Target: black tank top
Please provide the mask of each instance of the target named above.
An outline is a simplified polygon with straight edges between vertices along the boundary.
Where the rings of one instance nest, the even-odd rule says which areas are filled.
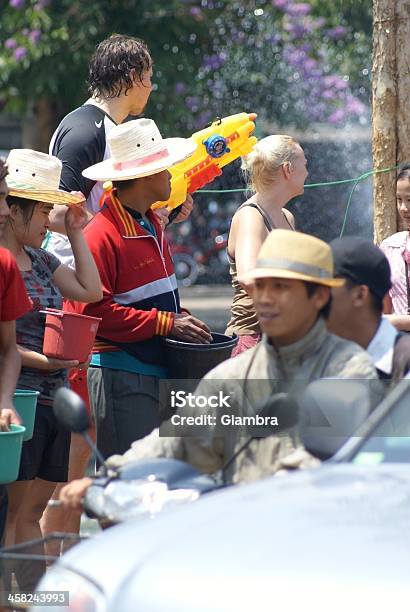
[[[227,253],[229,263],[232,286],[234,290],[234,295],[231,307],[231,317],[226,330],[227,335],[235,333],[238,335],[247,335],[260,333],[259,323],[254,309],[252,300],[248,294],[239,283],[237,279],[236,261]],[[255,202],[245,202],[237,210],[247,206],[257,209],[263,218],[266,229],[269,232],[276,228],[267,212]],[[289,226],[292,231],[294,230],[285,213],[283,213]]]

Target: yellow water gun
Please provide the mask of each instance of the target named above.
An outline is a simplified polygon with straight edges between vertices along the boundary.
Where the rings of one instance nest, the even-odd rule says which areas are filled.
[[[191,137],[198,145],[194,154],[185,160],[170,168],[171,178],[171,196],[167,202],[157,202],[152,205],[153,209],[165,207],[173,211],[168,218],[170,222],[177,216],[180,206],[186,199],[188,193],[193,193],[211,181],[216,177],[222,174],[221,168],[238,158],[249,153],[257,142],[257,138],[251,135],[256,127],[254,121],[257,115],[253,113],[239,113],[223,118],[219,118],[208,127],[195,133]]]

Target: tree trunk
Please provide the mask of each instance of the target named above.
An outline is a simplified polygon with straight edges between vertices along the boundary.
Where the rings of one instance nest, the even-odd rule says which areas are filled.
[[[409,0],[397,0],[396,11],[397,28],[396,33],[397,65],[397,132],[398,136],[397,159],[398,163],[410,162],[410,130],[409,126],[410,114],[410,5]],[[406,229],[399,218],[399,229]]]
[[[49,143],[52,135],[58,124],[58,115],[55,102],[50,98],[46,97],[42,97],[35,100],[30,100],[27,106],[27,112],[23,124],[23,133],[22,135],[23,147],[31,148],[38,151],[48,152]]]
[[[395,10],[396,0],[373,0],[373,46],[372,89],[373,151],[373,165],[376,170],[384,168],[394,167],[396,163],[397,141],[397,103]],[[374,224],[375,240],[378,244],[386,237],[396,232],[397,228],[397,220],[395,190],[395,172],[384,172],[374,175]]]

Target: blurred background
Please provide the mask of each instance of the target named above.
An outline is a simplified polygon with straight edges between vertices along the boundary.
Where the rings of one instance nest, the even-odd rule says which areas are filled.
[[[309,184],[357,177],[371,168],[370,89],[372,9],[371,0],[310,0],[306,2],[287,0],[112,0],[1,0],[0,8],[0,152],[6,154],[10,148],[24,146],[46,151],[50,137],[62,116],[82,103],[88,96],[86,85],[87,65],[97,43],[116,31],[145,39],[154,59],[154,90],[144,114],[157,122],[164,136],[188,136],[218,117],[244,111],[258,113],[257,137],[273,133],[287,133],[296,137],[303,147],[308,160]],[[198,283],[223,283],[229,281],[225,250],[227,233],[233,212],[247,195],[242,192],[207,193],[211,191],[244,189],[239,160],[225,168],[222,176],[207,187],[207,192],[195,195],[195,209],[189,221],[170,228],[178,273],[183,287]],[[357,185],[347,210],[352,184],[307,188],[304,195],[290,204],[299,229],[329,240],[338,235],[344,224],[344,233],[372,237],[372,197],[371,178]]]

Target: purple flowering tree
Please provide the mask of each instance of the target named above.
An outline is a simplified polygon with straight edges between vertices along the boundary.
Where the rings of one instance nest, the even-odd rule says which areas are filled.
[[[62,115],[87,98],[86,79],[88,61],[97,43],[115,31],[141,37],[148,42],[154,61],[154,92],[146,112],[158,122],[166,135],[187,135],[215,117],[245,110],[258,112],[260,118],[279,124],[304,126],[309,122],[329,122],[341,126],[347,121],[366,121],[369,83],[370,38],[363,35],[365,17],[355,14],[360,3],[348,0],[325,3],[319,0],[301,2],[294,0],[118,0],[88,0],[4,0],[1,11],[0,31],[0,104],[15,113],[31,112],[38,116],[42,139],[37,147],[46,150],[49,135]]]
[[[347,48],[352,41],[357,42],[357,34],[337,10],[322,16],[319,11],[323,3],[276,0],[257,3],[244,0],[227,3],[223,14],[216,18],[210,32],[214,45],[213,53],[204,57],[196,84],[201,91],[203,103],[197,110],[199,124],[203,115],[221,115],[240,110],[252,110],[271,123],[304,126],[309,122],[329,123],[340,126],[350,122],[368,123],[369,70],[365,69],[370,59],[370,41],[360,33],[361,53],[356,63],[350,61],[355,48]],[[355,69],[351,79],[351,67],[358,69],[357,63],[363,63],[362,76],[366,76],[366,87],[358,77]],[[202,5],[211,4],[205,0]]]

